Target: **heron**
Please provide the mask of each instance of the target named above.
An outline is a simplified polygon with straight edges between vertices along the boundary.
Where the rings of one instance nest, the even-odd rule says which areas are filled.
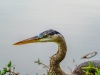
[[[52,57],[51,55],[50,62],[50,67],[48,72],[47,75],[68,75],[70,74],[66,74],[61,68],[60,65],[61,61],[65,58],[67,51],[67,45],[65,39],[62,34],[55,30],[51,29],[47,30],[43,32],[38,35],[24,40],[14,43],[13,45],[21,45],[30,43],[45,42],[54,42],[58,45],[58,49],[57,53],[55,53]],[[83,63],[82,63],[76,68],[75,69],[72,73],[72,75],[84,75],[84,73],[81,68],[84,66],[87,66],[88,65],[88,61]],[[100,68],[100,66],[97,65],[100,64],[100,61],[98,60],[94,61],[91,61],[93,64],[95,66],[99,68]]]

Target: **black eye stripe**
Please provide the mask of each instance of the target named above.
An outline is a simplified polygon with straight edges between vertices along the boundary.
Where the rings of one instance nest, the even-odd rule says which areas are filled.
[[[54,35],[54,33],[52,32],[50,33],[48,34],[50,35]]]

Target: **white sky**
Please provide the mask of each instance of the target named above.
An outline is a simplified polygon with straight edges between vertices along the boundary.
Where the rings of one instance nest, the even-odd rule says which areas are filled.
[[[100,36],[100,0],[1,0],[0,3],[0,30],[1,38],[0,36],[1,43],[0,41],[1,46],[0,53],[0,60],[1,58],[0,64],[0,68],[4,67],[10,60],[16,65],[16,70],[20,72],[22,75],[26,75],[27,73],[31,75],[33,74],[33,75],[37,73],[38,71],[39,75],[46,73],[45,70],[43,70],[41,66],[39,66],[33,62],[39,58],[43,61],[42,62],[48,65],[49,65],[49,57],[54,54],[57,50],[57,46],[55,44],[51,43],[35,44],[31,44],[20,46],[12,46],[12,44],[18,41],[37,35],[43,31],[49,29],[54,29],[58,31],[63,34],[67,42],[68,47],[68,51],[67,55],[65,59],[61,64],[61,66],[63,69],[63,70],[67,72],[68,70],[68,66],[70,66],[73,70],[74,66],[76,64],[78,64],[87,60],[80,60],[81,56],[89,52],[96,51],[98,52],[98,55],[90,60],[97,59],[99,59],[100,47],[100,40],[99,42]],[[72,66],[72,60],[74,59],[77,61]]]

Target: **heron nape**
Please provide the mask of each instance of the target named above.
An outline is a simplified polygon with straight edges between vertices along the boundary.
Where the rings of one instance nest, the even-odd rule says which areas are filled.
[[[58,47],[58,49],[57,53],[54,54],[50,59],[50,67],[47,75],[69,75],[67,74],[62,70],[60,66],[60,62],[65,58],[67,50],[67,47],[66,42],[62,34],[55,30],[51,29],[50,29],[48,30],[47,30],[41,33],[37,36],[32,37],[28,39],[23,40],[13,44],[14,45],[20,45],[30,43],[45,42],[53,42],[57,43]],[[84,75],[84,73],[82,69],[83,66],[88,66],[88,62],[89,62],[91,61],[89,61],[82,63],[77,67],[75,69],[72,73],[72,75]],[[99,60],[95,60],[90,62],[94,65],[94,66],[98,68],[100,68],[99,64],[100,66],[100,61]]]

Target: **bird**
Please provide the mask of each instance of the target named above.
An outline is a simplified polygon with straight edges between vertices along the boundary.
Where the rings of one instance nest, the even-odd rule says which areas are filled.
[[[14,43],[13,45],[21,45],[31,43],[46,42],[53,42],[57,44],[58,46],[58,50],[55,54],[50,57],[50,67],[48,72],[47,75],[68,75],[70,74],[66,73],[61,69],[60,64],[62,62],[66,55],[67,51],[67,44],[65,39],[61,33],[57,31],[52,29],[47,29],[49,30],[44,31],[38,35],[24,40]],[[84,73],[81,68],[84,66],[88,66],[88,62],[91,62],[89,61],[85,61],[87,62],[82,63],[78,66],[76,67],[74,71],[73,71],[71,75],[84,75]],[[96,60],[97,61],[90,61],[95,65],[93,66],[95,66],[99,68],[100,68],[98,65],[99,63],[100,65],[100,61]]]

